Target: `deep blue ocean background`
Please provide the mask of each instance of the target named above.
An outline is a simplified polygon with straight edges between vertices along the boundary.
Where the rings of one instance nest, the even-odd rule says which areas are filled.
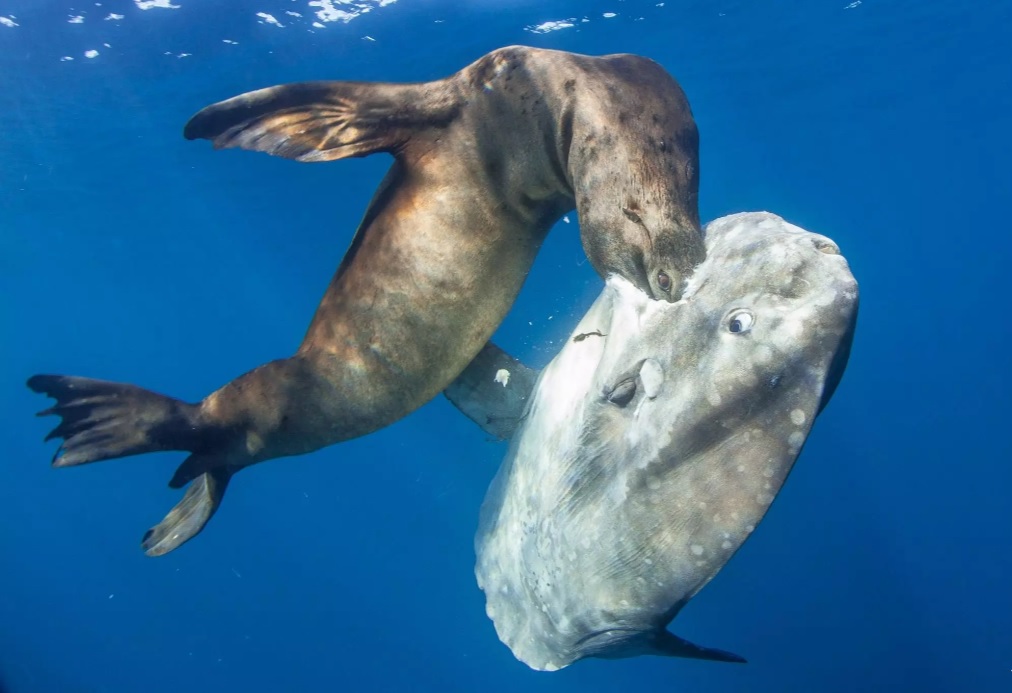
[[[784,691],[1012,691],[1012,387],[1009,200],[1012,193],[1012,3],[881,0],[417,1],[334,3],[350,20],[320,21],[305,0],[176,0],[159,8],[124,0],[0,0],[0,532],[0,687],[12,692],[397,691]],[[390,158],[385,156],[310,165],[183,140],[181,126],[200,107],[250,89],[308,79],[415,81],[447,76],[493,48],[517,43],[595,54],[633,51],[661,62],[689,95],[701,134],[701,213],[704,220],[741,210],[768,210],[838,241],[862,287],[862,307],[850,367],[782,492],[752,539],[671,625],[680,636],[747,656],[747,666],[657,658],[584,661],[558,673],[530,672],[498,641],[473,576],[472,538],[482,497],[505,451],[440,398],[386,430],[303,457],[275,461],[240,474],[207,531],[174,554],[146,559],[139,539],[180,497],[165,486],[182,454],[149,455],[65,470],[48,467],[56,444],[41,441],[57,420],[32,417],[49,402],[23,385],[33,372],[69,373],[130,382],[193,401],[262,362],[293,352]],[[533,365],[544,366],[603,286],[582,255],[575,224],[558,224],[496,340]]]

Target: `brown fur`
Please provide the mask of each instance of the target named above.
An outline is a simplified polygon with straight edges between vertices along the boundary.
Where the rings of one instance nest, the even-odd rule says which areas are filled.
[[[676,300],[684,277],[704,256],[697,209],[698,137],[687,100],[678,85],[654,62],[628,54],[600,58],[511,46],[492,52],[447,79],[419,84],[316,82],[278,86],[244,94],[201,110],[186,126],[185,137],[210,139],[218,148],[239,147],[304,161],[323,161],[387,151],[396,157],[294,356],[264,365],[232,381],[193,406],[124,384],[135,407],[124,407],[115,384],[37,375],[29,385],[58,399],[52,412],[75,420],[61,425],[64,443],[53,464],[66,466],[161,449],[182,449],[192,452],[171,481],[174,488],[209,473],[144,543],[150,553],[165,553],[195,534],[211,516],[233,471],[271,458],[304,453],[379,429],[413,411],[444,389],[479,352],[510,308],[548,230],[567,211],[578,208],[585,251],[599,274],[619,273],[658,299]]]

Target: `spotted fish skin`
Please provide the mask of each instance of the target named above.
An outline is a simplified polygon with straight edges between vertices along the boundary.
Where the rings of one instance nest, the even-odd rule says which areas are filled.
[[[665,630],[683,606],[722,568],[759,524],[799,455],[814,422],[834,392],[847,363],[857,317],[859,286],[835,243],[768,213],[745,213],[717,219],[706,227],[707,258],[690,278],[679,302],[656,302],[620,277],[613,277],[552,362],[542,371],[531,393],[513,396],[523,406],[505,459],[486,495],[475,540],[477,578],[499,637],[521,661],[538,670],[555,670],[587,657],[615,658],[649,654],[743,662],[740,656],[691,644]],[[480,423],[480,391],[472,391],[467,413]],[[493,380],[469,369],[460,377],[482,382]],[[596,332],[604,336],[580,340],[573,337]]]

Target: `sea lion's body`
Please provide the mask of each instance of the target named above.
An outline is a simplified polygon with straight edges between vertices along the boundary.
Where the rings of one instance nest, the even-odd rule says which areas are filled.
[[[233,472],[271,458],[300,454],[377,430],[418,408],[447,386],[487,342],[515,299],[546,233],[564,213],[577,206],[586,254],[601,275],[621,274],[656,298],[677,300],[683,279],[704,256],[697,211],[698,137],[686,98],[675,82],[656,63],[634,56],[591,57],[511,46],[489,54],[447,79],[421,84],[320,82],[284,85],[245,94],[202,110],[186,125],[185,137],[211,139],[217,147],[242,147],[305,161],[322,161],[386,151],[396,159],[370,206],[295,355],[266,364],[234,380],[196,404],[188,404],[129,385],[60,376],[35,376],[28,385],[58,399],[52,411],[65,419],[51,435],[65,438],[53,465],[67,466],[158,450],[191,451],[170,484],[176,488],[196,479],[182,502],[144,540],[148,554],[166,553],[197,533],[215,510]]]

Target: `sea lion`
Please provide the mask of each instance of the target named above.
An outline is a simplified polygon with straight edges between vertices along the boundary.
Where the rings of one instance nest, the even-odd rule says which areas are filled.
[[[657,299],[677,300],[684,277],[705,255],[698,219],[698,133],[684,92],[658,64],[633,54],[595,57],[515,46],[493,51],[447,79],[417,84],[314,82],[281,85],[240,95],[201,110],[185,125],[184,137],[210,139],[216,148],[239,147],[303,161],[324,161],[388,151],[396,159],[376,192],[295,356],[261,365],[192,405],[133,385],[68,376],[35,375],[27,386],[56,399],[56,405],[39,414],[58,414],[63,420],[47,438],[64,438],[52,465],[63,467],[161,450],[190,451],[169,484],[175,489],[192,482],[182,501],[142,539],[149,556],[169,552],[199,532],[217,508],[231,476],[241,468],[273,458],[302,454],[377,430],[412,412],[446,387],[481,349],[510,308],[549,228],[575,205],[580,216],[583,247],[598,273],[622,275]]]
[[[679,303],[657,303],[620,277],[613,277],[557,355],[534,383],[537,374],[489,344],[445,394],[489,434],[512,437],[510,449],[486,496],[475,541],[477,578],[499,637],[521,661],[538,670],[556,670],[586,657],[618,658],[647,654],[742,662],[740,656],[690,643],[665,629],[683,606],[723,567],[761,521],[796,460],[816,418],[829,401],[846,367],[858,313],[858,286],[839,248],[828,238],[805,231],[770,213],[749,213],[720,218],[706,226],[707,259],[696,269]]]

